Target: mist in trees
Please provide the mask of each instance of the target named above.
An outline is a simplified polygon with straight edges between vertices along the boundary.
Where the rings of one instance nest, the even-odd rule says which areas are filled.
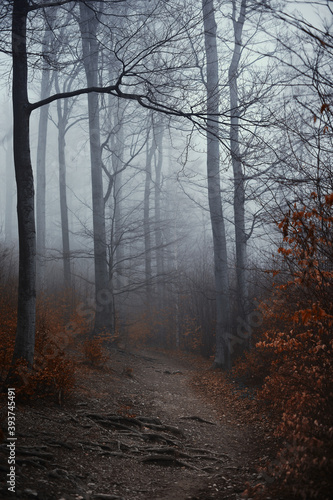
[[[164,348],[182,348],[213,357],[214,365],[229,369],[235,357],[250,347],[253,328],[250,317],[271,284],[264,271],[273,267],[271,253],[281,238],[275,227],[290,206],[297,202],[308,204],[312,191],[323,197],[332,190],[332,132],[331,125],[332,15],[330,3],[296,4],[244,0],[160,1],[51,1],[7,0],[0,6],[2,84],[1,153],[1,248],[7,249],[0,268],[18,275],[17,327],[14,360],[23,358],[33,366],[35,339],[36,299],[57,293],[66,296],[66,322],[75,314],[87,323],[90,337],[103,334],[109,344],[143,341]],[[17,199],[14,203],[14,169]]]

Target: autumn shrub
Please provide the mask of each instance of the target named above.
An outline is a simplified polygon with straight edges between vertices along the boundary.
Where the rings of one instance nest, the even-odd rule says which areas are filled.
[[[32,369],[28,369],[25,362],[19,359],[12,369],[12,377],[15,381],[18,399],[24,400],[47,397],[60,402],[72,393],[75,381],[75,360],[68,354],[68,348],[73,340],[71,336],[65,334],[58,306],[53,297],[40,296],[37,301],[36,329],[34,363]],[[1,289],[0,304],[1,330],[0,365],[1,380],[4,382],[11,367],[15,341],[17,317],[17,300],[16,285],[7,283],[5,288]]]
[[[332,225],[333,221],[333,194],[320,199],[313,192],[310,206],[299,209],[296,205],[289,211],[279,225],[284,240],[278,252],[289,269],[289,277],[285,282],[275,286],[271,299],[261,306],[263,317],[262,337],[245,360],[238,364],[236,372],[243,375],[254,369],[254,377],[262,384],[257,394],[268,403],[276,423],[275,434],[285,442],[276,459],[265,472],[274,480],[268,488],[277,495],[288,495],[298,498],[308,499],[317,498],[323,500],[331,498],[333,470],[333,339],[332,333],[333,317],[332,295],[333,273]],[[267,493],[261,484],[254,490],[248,493],[259,498]]]
[[[64,352],[59,351],[54,354],[49,354],[42,357],[37,357],[31,370],[29,370],[25,361],[19,361],[15,364],[14,373],[17,383],[16,394],[19,400],[22,401],[47,398],[57,402],[60,404],[71,395],[74,389],[75,379],[75,362],[67,358]]]
[[[0,349],[0,380],[3,381],[8,373],[13,354],[15,341],[16,327],[16,310],[17,304],[13,300],[13,296],[16,296],[14,284],[11,288],[0,286],[0,332],[1,336]]]
[[[107,362],[109,358],[109,354],[107,350],[106,345],[109,340],[110,335],[105,332],[101,333],[85,339],[82,345],[82,349],[85,362],[94,367],[102,367]]]
[[[157,312],[153,307],[149,311],[145,310],[141,312],[134,318],[128,322],[127,329],[127,340],[131,345],[140,346],[156,343],[156,334],[162,326],[161,319]]]
[[[17,292],[17,285],[13,270],[13,261],[14,257],[12,251],[5,247],[0,245],[0,382],[4,380],[7,374],[12,358],[14,349],[16,329]]]
[[[204,334],[202,328],[200,324],[198,324],[197,319],[194,317],[185,316],[182,323],[182,332],[181,341],[182,349],[195,353],[200,353],[202,348],[204,344]]]

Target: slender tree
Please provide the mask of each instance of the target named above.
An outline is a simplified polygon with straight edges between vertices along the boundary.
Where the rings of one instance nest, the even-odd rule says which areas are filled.
[[[152,132],[151,128],[147,128],[146,155],[145,183],[144,194],[144,219],[143,223],[144,227],[144,241],[145,263],[146,294],[146,307],[149,320],[151,314],[152,298],[152,253],[151,230],[151,224],[150,209],[152,170],[152,160],[156,150],[157,144],[153,137],[150,145],[149,142],[149,136]]]
[[[11,245],[13,240],[13,207],[14,185],[13,163],[12,144],[13,137],[12,134],[12,130],[10,130],[4,137],[2,142],[5,146],[6,156],[5,154],[6,170],[6,183],[5,206],[5,240],[7,245]]]
[[[64,284],[67,289],[71,286],[71,274],[70,251],[69,223],[68,218],[67,190],[66,171],[66,134],[68,130],[68,122],[72,107],[73,99],[71,104],[67,98],[62,104],[62,100],[57,100],[57,109],[58,145],[59,179],[59,191],[62,240],[62,251],[64,278]],[[64,83],[64,90],[70,89],[72,83],[76,75],[76,71],[74,74],[69,76]],[[60,90],[58,74],[55,74],[55,89],[60,94]]]
[[[96,307],[94,332],[98,333],[102,330],[113,331],[113,304],[108,275],[104,201],[103,188],[102,166],[99,109],[99,98],[97,93],[89,93],[88,98],[89,132],[90,142],[91,177],[92,185],[93,227],[94,251],[95,279],[95,293]],[[97,38],[97,32],[99,21],[97,13],[84,3],[80,3],[80,27],[82,39],[83,61],[88,87],[98,87],[98,64],[99,48]]]
[[[36,171],[36,217],[37,239],[37,247],[38,271],[37,275],[38,281],[38,288],[44,289],[45,285],[46,227],[46,162],[47,140],[49,104],[40,108],[39,124],[38,131],[37,158],[36,162],[37,166]],[[50,68],[44,63],[42,70],[40,96],[41,100],[47,98],[50,94],[52,83],[52,77]],[[49,19],[45,29],[42,45],[42,56],[45,62],[48,57],[51,50],[52,32],[52,28],[49,24]]]
[[[96,286],[96,298],[99,305],[96,316],[96,328],[111,327],[112,315],[110,297],[108,293],[108,279],[106,254],[104,206],[99,138],[98,100],[96,93],[105,93],[133,101],[144,107],[173,116],[184,118],[200,126],[204,114],[197,109],[201,101],[194,96],[194,104],[182,99],[188,82],[187,75],[193,70],[193,66],[184,50],[183,43],[188,34],[192,20],[187,16],[184,26],[179,23],[180,17],[172,18],[171,26],[161,30],[152,30],[147,46],[141,50],[141,45],[144,41],[140,35],[145,21],[142,22],[142,12],[130,19],[137,19],[142,27],[135,25],[131,34],[132,23],[127,23],[126,44],[117,43],[116,58],[122,62],[112,84],[108,78],[105,85],[97,80],[96,70],[98,47],[96,36],[99,14],[97,7],[101,9],[108,4],[113,7],[114,1],[82,3],[76,4],[71,0],[63,0],[37,3],[26,0],[13,0],[1,5],[2,21],[11,20],[12,41],[11,46],[13,69],[12,73],[13,125],[13,144],[16,180],[19,241],[19,285],[17,333],[13,360],[23,357],[31,366],[33,361],[35,336],[36,268],[36,238],[34,204],[34,184],[29,141],[29,121],[31,112],[54,101],[85,94],[93,97],[88,100],[90,133],[92,140],[91,157],[93,180],[94,231]],[[59,16],[65,11],[75,18],[80,17],[83,54],[86,67],[87,87],[57,93],[33,103],[28,101],[28,76],[27,21],[29,15],[32,27],[41,22],[40,11],[47,8],[59,7]],[[29,58],[39,53],[38,40],[29,38],[29,44],[34,45],[35,50],[29,52]],[[170,53],[176,51],[177,57],[170,66],[171,57],[165,58],[164,46],[169,48]],[[147,75],[148,61],[158,64],[160,71],[150,70]],[[173,14],[166,2],[158,5],[163,11]],[[116,37],[124,37],[124,27],[119,34],[114,27]],[[150,23],[154,20],[148,11],[146,18]],[[74,61],[67,59],[66,68]],[[166,101],[165,97],[168,92],[171,98]],[[193,25],[197,26],[197,20],[193,18]],[[66,57],[74,54],[70,49]],[[34,62],[38,65],[38,56]],[[108,24],[103,22],[103,28]],[[76,28],[71,24],[71,30]],[[2,46],[7,42],[2,40]]]
[[[237,302],[237,311],[241,318],[246,321],[246,314],[248,313],[247,302],[247,284],[246,271],[247,265],[246,248],[247,240],[245,226],[245,184],[240,147],[240,126],[239,119],[240,111],[239,104],[238,87],[239,65],[241,56],[242,42],[242,34],[246,13],[247,0],[241,0],[239,15],[237,17],[236,0],[232,0],[232,18],[234,37],[234,47],[231,61],[229,67],[228,78],[230,97],[230,148],[233,170],[234,192],[233,202],[234,210],[235,235],[236,251],[236,266],[237,288],[236,298]]]
[[[229,347],[230,325],[230,308],[227,251],[225,228],[222,206],[220,178],[219,125],[219,74],[217,44],[216,25],[213,0],[202,0],[202,5],[206,58],[206,69],[207,79],[206,83],[207,97],[207,172],[209,207],[213,237],[214,255],[214,267],[216,294],[216,349],[214,365],[226,368],[230,368],[230,351]]]
[[[28,67],[27,62],[27,45],[26,40],[27,18],[29,7],[27,0],[14,0],[12,15],[12,59],[13,65],[12,88],[13,112],[13,144],[16,180],[17,186],[17,204],[19,243],[19,275],[18,298],[17,331],[13,359],[24,358],[31,367],[33,362],[35,338],[36,265],[36,239],[34,205],[34,186],[30,152],[29,131],[29,122],[31,110],[28,99],[27,86]]]

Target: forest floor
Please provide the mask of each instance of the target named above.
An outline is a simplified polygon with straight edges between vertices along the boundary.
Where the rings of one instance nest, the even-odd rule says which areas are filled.
[[[209,363],[195,357],[150,350],[132,351],[114,350],[104,369],[82,368],[73,396],[61,405],[44,401],[16,405],[16,494],[8,492],[6,481],[8,450],[5,440],[0,447],[0,498],[36,498],[40,500],[98,500],[186,500],[240,499],[248,481],[252,485],[265,480],[257,467],[267,459],[272,449],[270,434],[264,415],[260,416],[253,401],[236,391],[230,393],[231,384],[221,389],[221,373],[208,371]]]

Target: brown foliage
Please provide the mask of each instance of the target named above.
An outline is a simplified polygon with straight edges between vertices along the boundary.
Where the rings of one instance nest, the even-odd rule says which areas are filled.
[[[101,367],[109,360],[109,355],[105,346],[106,343],[109,339],[109,335],[106,333],[101,333],[93,337],[85,339],[82,345],[82,349],[85,361],[90,365],[96,367]]]
[[[331,497],[333,464],[333,341],[332,333],[333,319],[332,293],[333,275],[332,229],[333,219],[333,194],[320,201],[315,193],[312,193],[312,207],[299,209],[295,205],[279,225],[283,235],[283,245],[278,249],[290,271],[289,279],[275,287],[271,300],[261,306],[264,318],[262,338],[257,343],[255,348],[236,369],[237,375],[246,375],[252,369],[252,380],[262,384],[259,393],[260,397],[269,403],[271,410],[279,419],[274,433],[287,442],[269,468],[269,474],[276,480],[269,488],[278,495],[289,490],[297,498],[314,498],[327,499]],[[260,485],[254,490],[249,490],[250,495],[260,499],[266,490]]]
[[[40,297],[37,303],[36,332],[34,364],[31,370],[27,367],[25,362],[19,360],[12,369],[12,376],[15,380],[17,398],[23,400],[49,397],[59,402],[70,395],[73,389],[75,380],[75,361],[68,356],[68,348],[74,339],[64,333],[62,325],[59,320],[60,315],[57,305],[52,298]],[[1,332],[0,363],[0,373],[3,382],[10,370],[15,341],[16,327],[16,296],[14,284],[10,289],[8,285],[3,289],[0,298]]]

